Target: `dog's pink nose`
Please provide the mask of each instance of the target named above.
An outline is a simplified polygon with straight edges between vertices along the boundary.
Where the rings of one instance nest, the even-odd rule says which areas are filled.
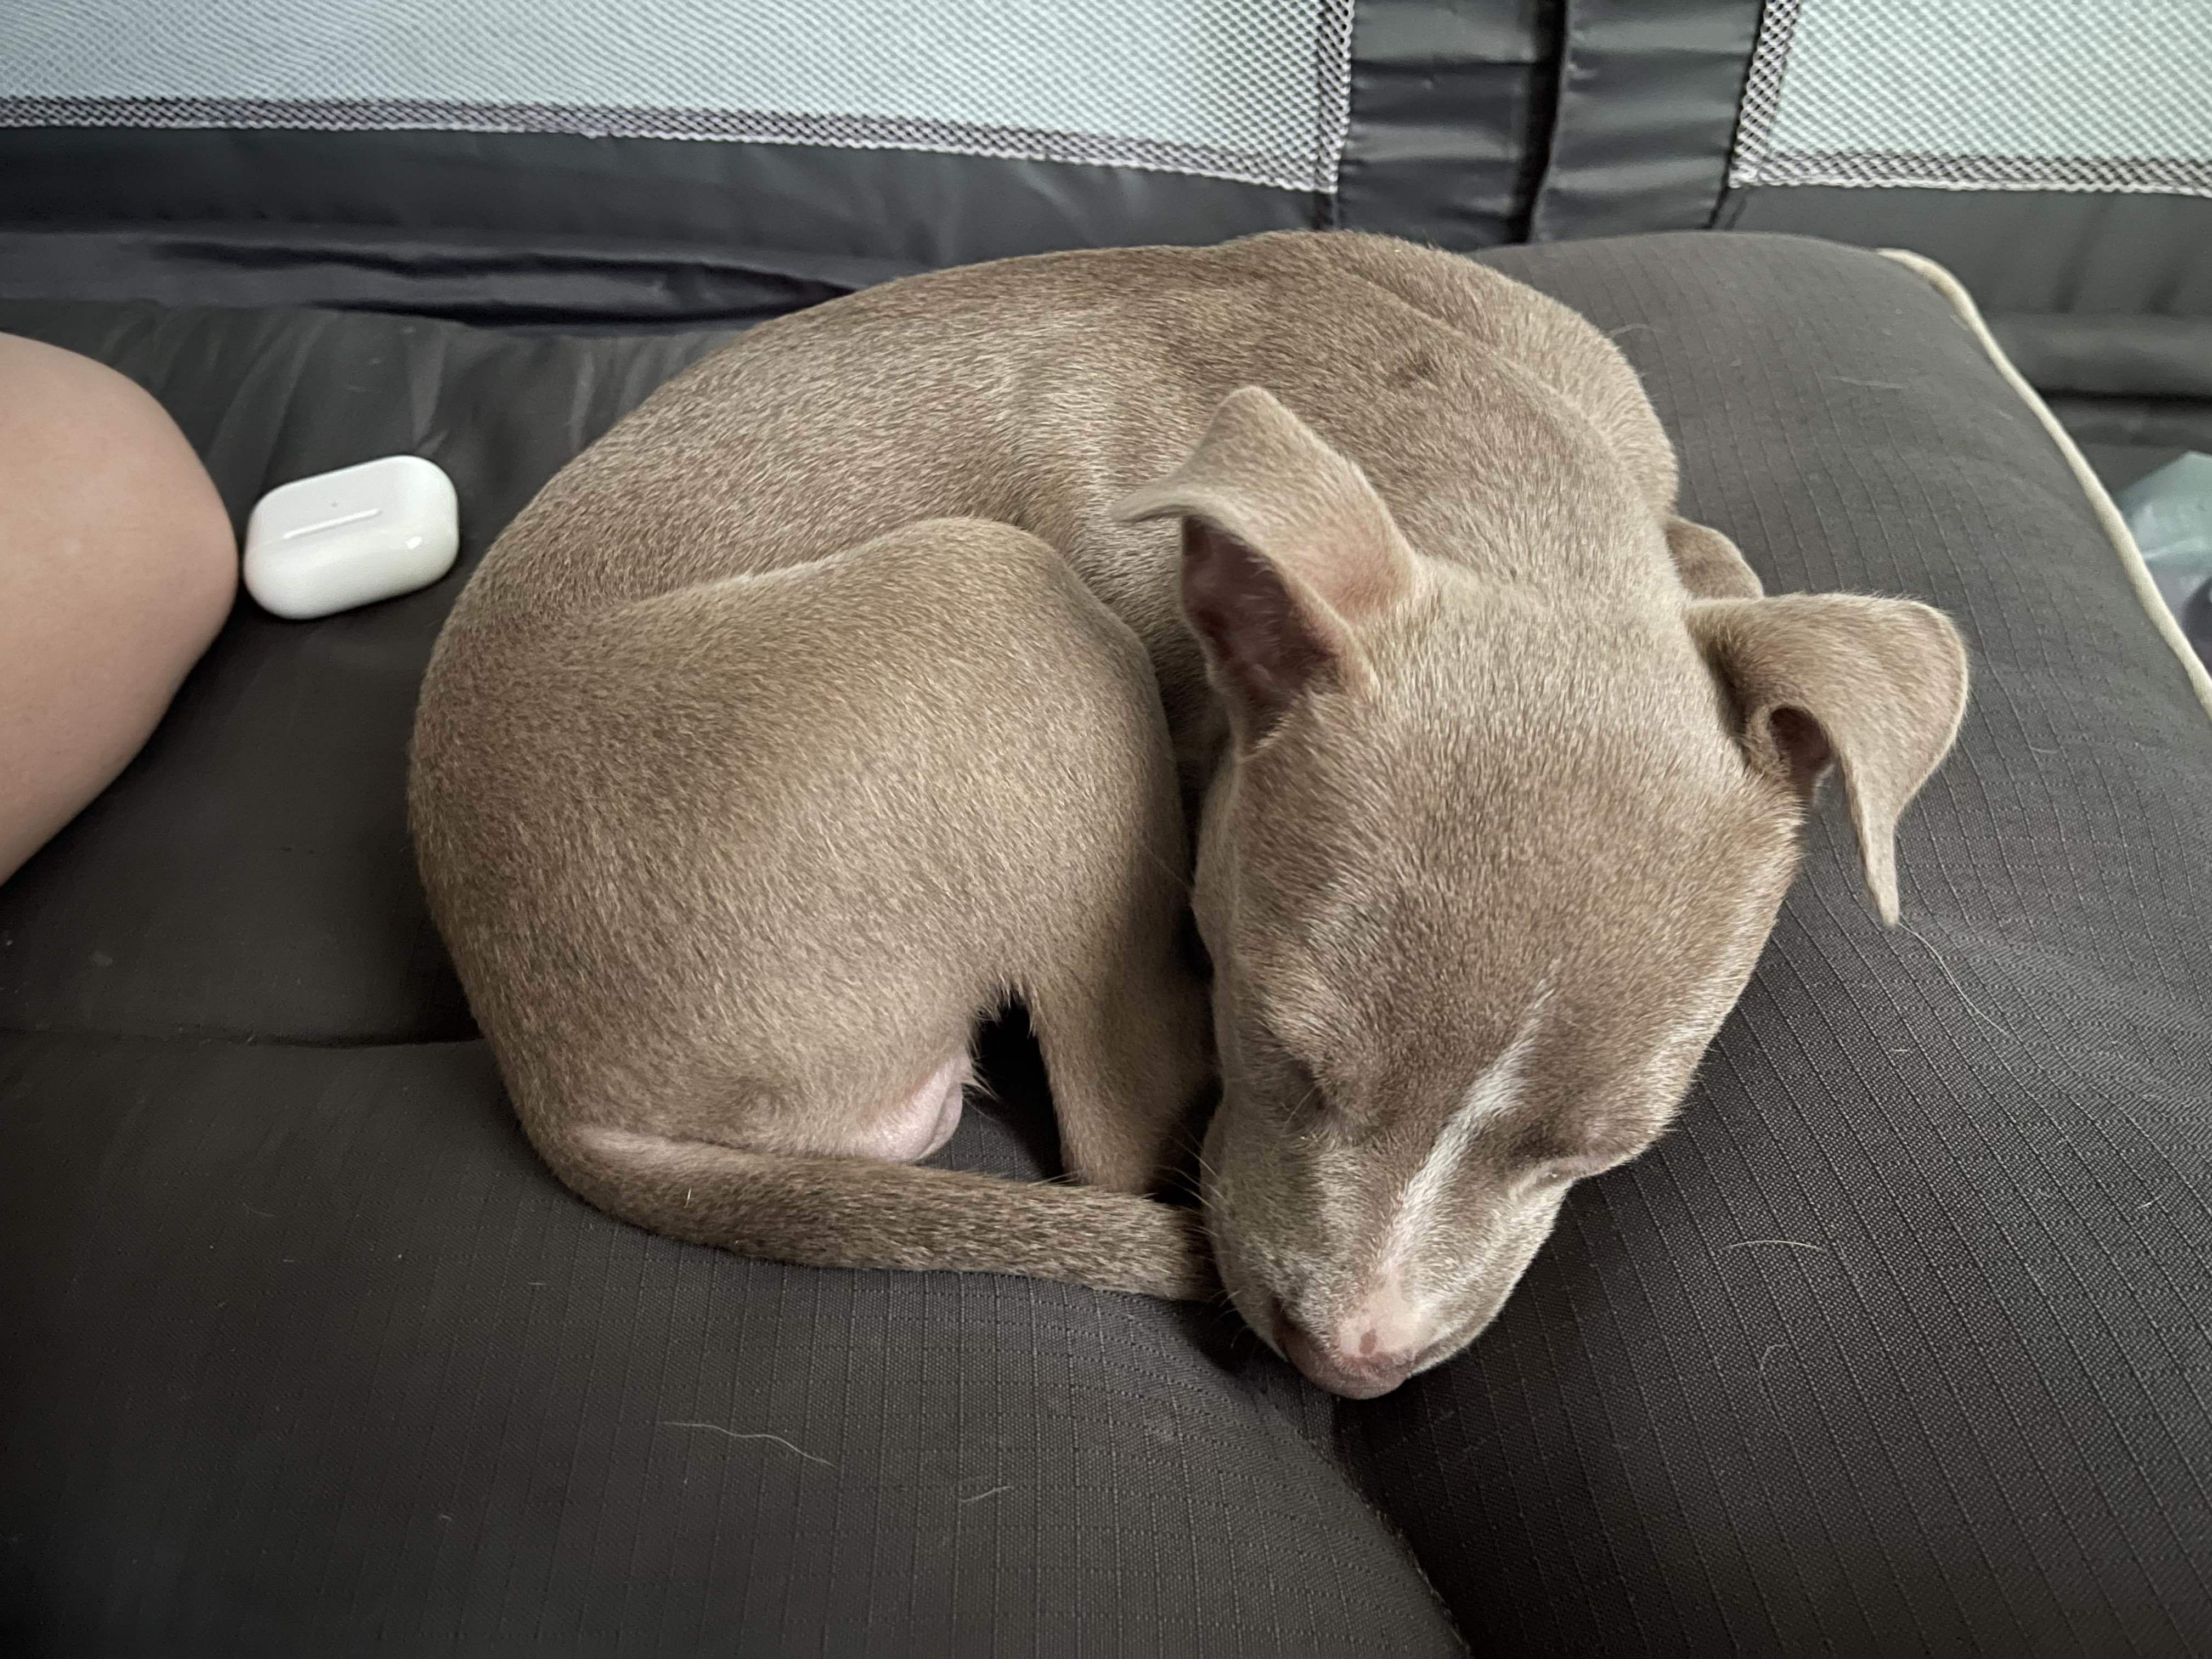
[[[1278,1327],[1284,1352],[1305,1376],[1327,1390],[1349,1399],[1365,1400],[1385,1395],[1398,1387],[1414,1369],[1419,1351],[1383,1346],[1373,1326],[1354,1333],[1347,1330],[1343,1344],[1317,1339],[1285,1317]]]

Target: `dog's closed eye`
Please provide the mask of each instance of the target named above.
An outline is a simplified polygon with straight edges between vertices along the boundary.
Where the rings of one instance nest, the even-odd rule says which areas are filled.
[[[1328,1103],[1326,1090],[1313,1068],[1267,1025],[1255,1022],[1246,1030],[1242,1044],[1249,1077],[1260,1085],[1259,1097],[1276,1112],[1286,1128],[1296,1131],[1310,1127],[1326,1114]]]
[[[1279,1096],[1286,1121],[1293,1128],[1307,1127],[1327,1115],[1329,1103],[1326,1089],[1310,1066],[1286,1051],[1281,1051],[1279,1064],[1282,1084]]]
[[[1530,1184],[1563,1184],[1596,1175],[1636,1156],[1642,1146],[1624,1146],[1579,1133],[1571,1126],[1551,1120],[1526,1127],[1516,1136],[1507,1153],[1510,1168],[1523,1172],[1520,1178]]]

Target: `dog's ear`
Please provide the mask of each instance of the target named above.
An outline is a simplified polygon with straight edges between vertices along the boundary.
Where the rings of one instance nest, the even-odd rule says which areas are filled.
[[[1899,916],[1893,842],[1896,823],[1911,799],[1948,751],[1963,714],[1967,687],[1967,662],[1960,635],[1943,613],[1916,602],[1837,594],[1795,595],[1692,603],[1686,610],[1689,627],[1733,698],[1740,741],[1753,764],[1793,783],[1808,799],[1832,763],[1843,773],[1860,848],[1866,884],[1885,923]]]
[[[1241,743],[1257,742],[1299,696],[1317,685],[1352,689],[1365,683],[1369,672],[1356,636],[1358,625],[1392,606],[1414,582],[1413,559],[1380,498],[1357,465],[1328,446],[1269,392],[1248,386],[1226,397],[1187,462],[1176,473],[1125,498],[1114,511],[1125,522],[1173,516],[1183,520],[1182,601],[1226,701]]]

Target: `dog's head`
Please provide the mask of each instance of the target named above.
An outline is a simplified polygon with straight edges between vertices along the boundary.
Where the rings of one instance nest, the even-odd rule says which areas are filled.
[[[1965,657],[1951,624],[1923,605],[1838,595],[1692,601],[1667,573],[1662,530],[1629,494],[1616,529],[1625,569],[1645,560],[1655,580],[1580,598],[1413,549],[1364,475],[1261,390],[1229,398],[1185,467],[1124,503],[1125,516],[1182,520],[1182,598],[1234,734],[1204,811],[1193,903],[1212,957],[1224,1097],[1205,1142],[1204,1198],[1224,1284],[1248,1322],[1318,1383],[1350,1397],[1370,1397],[1462,1349],[1490,1322],[1549,1232],[1571,1185],[1644,1151],[1674,1115],[1700,1055],[1742,989],[1796,867],[1806,805],[1831,766],[1846,781],[1869,888],[1886,921],[1897,914],[1891,837],[1898,815],[1950,745],[1964,703]]]

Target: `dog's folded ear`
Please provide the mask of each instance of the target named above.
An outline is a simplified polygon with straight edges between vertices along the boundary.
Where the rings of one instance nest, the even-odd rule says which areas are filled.
[[[1182,604],[1206,652],[1242,743],[1257,742],[1299,696],[1318,685],[1352,690],[1365,683],[1369,671],[1358,641],[1358,626],[1396,604],[1414,582],[1414,560],[1381,499],[1357,465],[1331,447],[1268,392],[1247,386],[1226,397],[1183,467],[1120,501],[1114,514],[1127,522],[1174,516],[1183,521]]]
[[[1841,594],[1794,594],[1692,603],[1686,611],[1689,627],[1733,699],[1740,739],[1753,763],[1792,782],[1808,799],[1832,763],[1843,773],[1862,854],[1866,884],[1885,923],[1899,917],[1893,834],[1902,811],[1950,749],[1963,714],[1967,687],[1967,659],[1958,630],[1944,614],[1920,603]]]

